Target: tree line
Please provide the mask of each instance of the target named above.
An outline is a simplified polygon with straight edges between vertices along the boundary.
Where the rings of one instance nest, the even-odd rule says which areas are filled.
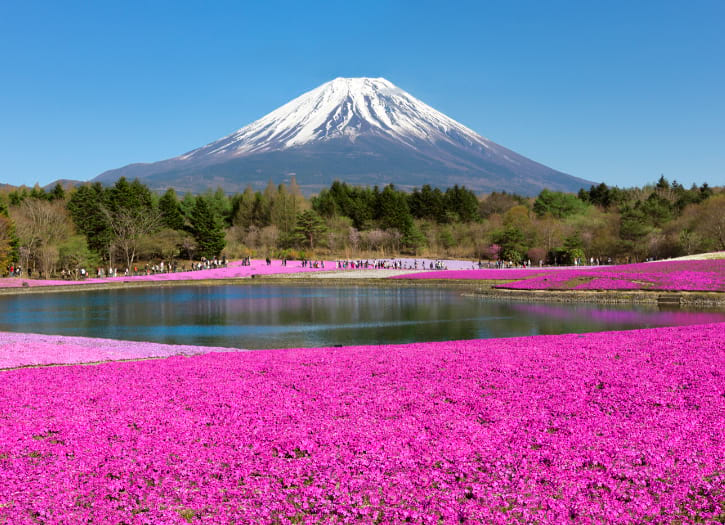
[[[288,185],[270,182],[262,192],[248,188],[242,193],[229,195],[220,190],[180,197],[171,188],[159,196],[138,180],[119,179],[112,187],[92,183],[67,190],[58,184],[48,192],[39,187],[0,191],[0,269],[15,265],[45,277],[84,268],[120,266],[131,269],[141,261],[212,258],[223,254],[232,259],[248,256],[302,258],[329,256],[347,258],[411,255],[557,264],[570,264],[577,259],[628,262],[725,249],[725,190],[704,185],[687,188],[661,177],[656,184],[635,188],[618,188],[600,184],[574,194],[545,190],[533,198],[502,192],[479,196],[461,185],[443,190],[426,185],[409,193],[390,185],[383,187],[357,187],[338,181],[311,198],[304,197],[293,177]]]

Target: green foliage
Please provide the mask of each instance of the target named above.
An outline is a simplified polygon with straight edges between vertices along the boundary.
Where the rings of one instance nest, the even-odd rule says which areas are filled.
[[[321,217],[313,210],[308,210],[298,215],[295,231],[300,241],[305,243],[312,251],[319,242],[321,238],[327,231],[327,227]]]
[[[426,245],[427,241],[426,237],[420,229],[413,223],[411,227],[402,239],[403,245],[411,253],[417,253],[418,249]]]
[[[460,222],[472,222],[480,219],[478,199],[473,192],[463,187],[456,185],[452,188],[448,188],[443,194],[439,188],[433,188],[429,185],[424,185],[421,190],[415,189],[408,197],[409,208],[414,218],[421,219],[429,219],[439,223]]]
[[[579,195],[580,200],[584,201],[603,208],[608,209],[613,202],[613,197],[612,192],[608,186],[605,183],[601,183],[596,186],[591,186],[590,190],[587,193],[584,189],[580,190]]]
[[[108,191],[106,201],[109,210],[114,212],[122,209],[126,210],[143,211],[147,211],[153,208],[153,198],[150,190],[137,179],[130,183],[122,176]]]
[[[551,190],[543,189],[535,201],[533,207],[534,212],[540,217],[548,214],[558,219],[563,219],[576,214],[581,213],[585,210],[587,205],[574,195]]]
[[[173,230],[183,230],[185,226],[185,220],[176,194],[173,188],[169,188],[159,200],[158,206],[161,217],[161,220],[164,226]]]
[[[312,198],[313,208],[317,213],[324,217],[329,218],[337,216],[340,212],[338,205],[332,193],[328,189],[323,189],[318,196]]]
[[[487,246],[500,246],[500,259],[517,262],[527,257],[538,260],[548,254],[550,262],[567,263],[585,254],[601,258],[640,260],[647,256],[671,256],[725,246],[725,226],[722,218],[723,189],[692,185],[689,189],[661,177],[657,183],[643,188],[620,189],[601,183],[575,195],[545,190],[535,199],[495,192],[480,199],[462,185],[442,190],[425,185],[409,194],[391,185],[381,188],[356,187],[337,181],[308,201],[302,197],[294,179],[288,185],[269,183],[263,192],[249,187],[241,194],[228,197],[221,189],[198,196],[187,194],[180,203],[173,189],[158,198],[140,181],[121,179],[110,189],[97,184],[74,188],[67,196],[60,185],[48,193],[39,188],[19,188],[1,196],[0,215],[5,201],[15,207],[28,198],[65,201],[77,232],[86,236],[86,250],[106,258],[124,250],[131,258],[137,246],[145,256],[170,258],[178,255],[214,257],[225,247],[225,227],[229,225],[229,241],[234,253],[291,253],[298,245],[313,253],[321,249],[353,255],[360,250],[399,253],[421,253],[427,256],[488,256]],[[134,219],[146,217],[157,224],[142,231],[134,227]],[[130,223],[125,234],[119,227],[118,218]]]
[[[217,188],[217,190],[212,193],[210,189],[201,196],[206,199],[208,205],[213,215],[223,221],[224,225],[231,225],[232,213],[232,204],[230,200],[221,188]]]
[[[190,228],[197,245],[197,255],[201,257],[212,258],[220,255],[226,243],[222,220],[210,208],[206,198],[200,196],[196,198],[195,205],[190,214]]]
[[[52,201],[55,200],[61,200],[61,201],[65,200],[66,193],[63,187],[60,183],[57,183],[48,195],[48,199]]]
[[[446,223],[448,219],[445,197],[441,190],[426,184],[421,190],[415,189],[411,194],[409,198],[409,205],[411,213],[415,218],[432,220],[438,223]]]
[[[28,197],[28,193],[27,188],[23,187],[12,191],[8,194],[8,199],[11,206],[16,206],[20,204],[24,199]]]
[[[627,206],[622,210],[620,222],[620,237],[625,240],[634,241],[638,241],[648,234],[653,229],[650,224],[648,218],[640,206],[631,207]]]
[[[452,188],[448,188],[444,195],[445,208],[448,215],[453,217],[454,222],[471,222],[479,220],[478,200],[473,192],[465,188],[456,185]]]
[[[81,235],[76,235],[71,237],[59,245],[59,261],[62,268],[73,272],[78,269],[83,268],[90,269],[101,265],[100,257],[89,248],[85,237]]]
[[[503,260],[512,262],[516,264],[520,263],[523,259],[524,255],[527,250],[525,233],[515,226],[510,226],[503,230],[496,232],[492,235],[492,241],[500,247],[499,257]]]
[[[47,196],[43,188],[41,188],[37,183],[32,189],[29,195],[29,197],[35,199],[46,200]]]
[[[99,182],[92,185],[85,185],[76,189],[67,203],[67,207],[77,231],[86,236],[89,247],[97,253],[106,253],[112,236],[108,217],[103,210],[109,196]]]
[[[573,264],[578,259],[585,259],[585,253],[583,249],[583,243],[581,235],[578,231],[564,239],[562,252],[560,253],[564,256],[560,262],[566,264]]]
[[[408,233],[413,223],[413,218],[409,210],[405,193],[399,191],[392,185],[388,185],[378,194],[375,209],[375,218],[382,229],[396,229],[404,235]]]
[[[675,214],[675,206],[667,199],[656,193],[652,193],[644,202],[637,204],[645,218],[646,224],[656,227],[660,227],[665,223],[671,221]]]
[[[353,222],[353,226],[360,230],[369,228],[375,216],[375,209],[380,193],[376,187],[372,190],[368,188],[352,187],[339,181],[334,181],[329,190],[323,190],[318,197],[312,198],[312,208],[320,215],[324,217],[332,217],[338,215],[349,217]]]
[[[190,217],[192,211],[196,203],[196,196],[191,193],[186,193],[180,202],[180,207],[183,214],[186,218]]]

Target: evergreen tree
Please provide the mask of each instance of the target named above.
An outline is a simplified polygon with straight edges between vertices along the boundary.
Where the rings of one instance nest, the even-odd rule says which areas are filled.
[[[444,195],[444,200],[447,214],[452,217],[455,221],[466,222],[473,222],[480,218],[478,210],[478,200],[473,192],[465,188],[454,184],[454,188],[448,188]]]
[[[213,193],[209,190],[204,193],[203,196],[207,201],[207,203],[211,211],[216,217],[220,219],[227,225],[231,225],[232,215],[232,205],[231,201],[222,188],[218,187]]]
[[[30,193],[30,198],[39,199],[45,199],[48,197],[45,192],[43,188],[42,188],[36,183],[32,189]]]
[[[270,208],[269,201],[266,195],[258,192],[255,195],[254,202],[252,208],[252,221],[254,225],[261,228],[270,225],[271,220],[270,217]]]
[[[56,183],[52,191],[50,192],[49,197],[50,200],[65,200],[66,193],[63,187],[60,183]]]
[[[413,249],[421,245],[425,242],[424,236],[415,226],[413,222],[413,217],[408,207],[408,200],[406,194],[397,190],[392,184],[385,187],[382,192],[377,193],[377,217],[383,229],[397,229],[402,235],[402,243],[405,247]]]
[[[12,191],[8,195],[10,205],[15,206],[19,205],[20,203],[28,197],[28,193],[27,188],[23,186],[23,187],[17,189]]]
[[[600,206],[605,209],[608,209],[612,201],[611,191],[605,183],[600,183],[599,185],[591,187],[588,193],[588,199],[581,199],[585,201],[595,205]]]
[[[312,197],[312,207],[317,213],[324,217],[329,218],[337,216],[340,212],[335,199],[331,192],[327,189],[323,189],[318,196]]]
[[[321,217],[314,210],[308,210],[298,215],[295,232],[300,239],[305,241],[312,251],[315,247],[316,243],[327,230],[327,228]]]
[[[122,210],[141,212],[148,211],[153,209],[154,201],[151,191],[137,179],[130,183],[123,176],[108,191],[107,204],[110,211],[115,212]]]
[[[169,188],[160,199],[158,204],[162,222],[164,226],[171,229],[180,231],[184,229],[185,222],[177,196],[173,188]]]
[[[86,236],[90,248],[100,255],[106,255],[111,239],[111,233],[108,216],[103,212],[103,206],[106,206],[107,195],[100,183],[81,186],[75,190],[68,201],[67,206],[77,230]]]
[[[433,189],[430,185],[425,184],[420,191],[415,189],[409,198],[409,202],[410,210],[413,216],[420,219],[428,219],[433,220],[439,223],[443,223],[447,221],[448,217],[446,214],[446,204],[444,195],[439,188]],[[476,201],[476,214],[478,205]]]
[[[225,235],[221,218],[216,216],[210,208],[205,198],[198,196],[195,205],[191,212],[191,230],[197,244],[197,252],[199,256],[209,258],[218,257],[226,244]]]
[[[180,202],[180,207],[183,214],[185,218],[189,218],[196,203],[196,196],[191,193],[185,193],[183,198]]]
[[[661,175],[655,187],[658,189],[663,190],[668,190],[670,189],[670,185],[668,181],[664,176],[665,175]]]
[[[391,184],[385,187],[379,194],[376,209],[377,213],[376,218],[383,229],[396,229],[404,235],[409,232],[413,222],[413,218],[408,207],[406,195],[398,190]]]

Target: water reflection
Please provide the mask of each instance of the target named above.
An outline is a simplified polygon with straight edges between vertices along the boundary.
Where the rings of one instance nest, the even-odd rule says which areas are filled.
[[[321,288],[266,286],[186,286],[181,287],[94,291],[71,293],[0,297],[0,330],[154,341],[168,343],[257,348],[414,342],[610,330],[725,321],[725,313],[717,311],[662,311],[655,307],[578,304],[574,305],[510,303],[465,296],[456,291],[426,288],[381,288],[359,287]]]

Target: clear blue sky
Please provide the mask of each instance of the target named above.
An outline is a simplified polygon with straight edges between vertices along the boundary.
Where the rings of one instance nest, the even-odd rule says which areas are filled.
[[[106,170],[130,163],[162,160],[205,144],[250,123],[294,97],[338,76],[381,76],[490,139],[546,165],[584,178],[625,187],[655,181],[661,174],[684,183],[725,184],[725,1],[571,1],[429,2],[417,0],[408,2],[164,2],[4,2],[0,11],[0,182],[45,184],[58,178],[89,179]]]

